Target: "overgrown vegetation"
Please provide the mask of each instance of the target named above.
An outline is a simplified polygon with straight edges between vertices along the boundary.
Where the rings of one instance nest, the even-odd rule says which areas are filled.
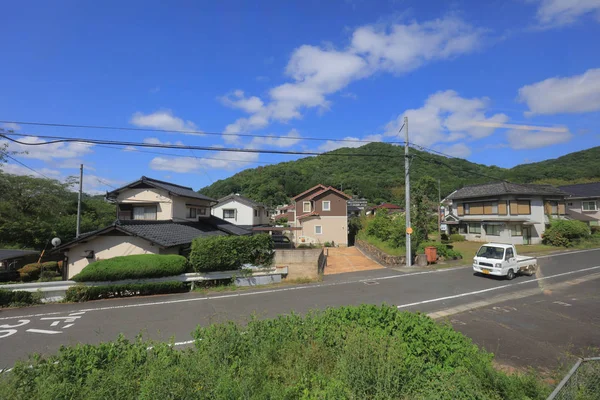
[[[425,315],[400,312],[393,307],[364,305],[357,307],[344,307],[309,313],[305,318],[295,314],[282,316],[272,320],[252,320],[245,328],[229,322],[196,329],[193,335],[196,340],[195,349],[180,351],[169,345],[148,342],[138,338],[132,343],[120,336],[115,342],[62,348],[57,355],[46,358],[38,356],[17,364],[10,374],[0,375],[0,393],[6,399],[180,399],[453,399],[508,399],[544,399],[549,390],[530,375],[507,375],[492,368],[492,355],[481,350],[467,338],[447,325],[437,323]]]
[[[234,270],[239,269],[245,264],[250,264],[259,266],[271,266],[274,256],[274,244],[270,234],[258,234],[260,235],[242,236],[222,236],[200,237],[193,240],[189,259],[191,267],[197,272],[219,271]]]
[[[96,261],[85,267],[79,274],[76,275],[71,279],[77,282],[102,281],[115,281],[131,279],[155,278],[179,275],[187,271],[187,261],[185,257],[177,255],[168,255],[144,254],[142,255],[133,255],[116,257],[109,259]]]
[[[419,243],[418,252],[421,254],[425,252],[425,247],[435,247],[439,257],[443,257],[446,259],[457,259],[462,258],[461,252],[443,243],[431,241],[426,242]]]
[[[552,220],[550,225],[542,235],[544,244],[563,247],[571,247],[583,240],[590,237],[590,229],[584,222],[573,220]]]
[[[33,305],[41,303],[41,295],[38,293],[33,293],[25,291],[12,291],[8,290],[0,289],[0,307],[15,307]]]
[[[170,281],[168,282],[142,283],[136,284],[122,284],[95,286],[88,286],[78,285],[70,287],[66,292],[64,300],[67,302],[82,302],[92,300],[138,296],[142,296],[160,294],[177,293],[189,291],[189,287],[186,283],[177,281]]]

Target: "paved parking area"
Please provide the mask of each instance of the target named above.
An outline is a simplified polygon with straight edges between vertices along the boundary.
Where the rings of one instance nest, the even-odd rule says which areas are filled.
[[[383,269],[384,267],[367,257],[355,247],[328,248],[327,266],[324,272],[325,275],[330,275],[351,272],[355,272],[379,269]]]

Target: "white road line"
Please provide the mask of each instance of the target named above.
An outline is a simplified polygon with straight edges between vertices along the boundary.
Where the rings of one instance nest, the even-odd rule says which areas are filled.
[[[491,288],[475,291],[463,293],[455,295],[431,299],[417,302],[400,305],[397,306],[398,309],[436,302],[458,298],[468,296],[479,294],[492,291],[499,290],[505,288],[539,281],[572,274],[582,272],[598,269],[600,269],[600,266],[593,267],[552,275],[530,280],[516,283],[503,285]]]
[[[70,327],[74,325],[73,323],[69,324],[68,324],[63,327],[63,329],[69,328]]]
[[[36,333],[49,334],[56,334],[63,333],[60,331],[55,331],[36,329],[27,329],[26,332]]]
[[[62,321],[56,321],[52,322],[51,326],[56,326],[57,325]]]

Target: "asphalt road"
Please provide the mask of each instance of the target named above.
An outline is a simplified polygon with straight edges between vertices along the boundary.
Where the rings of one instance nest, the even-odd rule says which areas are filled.
[[[0,368],[11,367],[17,359],[24,359],[28,353],[37,352],[45,354],[55,352],[60,346],[114,340],[120,332],[131,338],[142,331],[150,339],[167,340],[172,338],[181,345],[191,340],[190,334],[196,326],[229,320],[245,323],[253,314],[261,318],[273,317],[293,311],[302,313],[312,309],[331,306],[387,303],[403,310],[431,312],[454,308],[499,296],[533,290],[543,295],[546,286],[579,278],[584,281],[600,273],[600,249],[540,258],[540,270],[534,277],[518,277],[512,281],[490,277],[474,276],[471,267],[463,267],[433,271],[402,273],[387,269],[328,276],[323,283],[218,294],[207,296],[195,293],[137,298],[107,300],[78,304],[55,304],[0,311]],[[600,279],[594,281],[588,289],[598,291]],[[600,315],[600,310],[595,303],[595,312]]]

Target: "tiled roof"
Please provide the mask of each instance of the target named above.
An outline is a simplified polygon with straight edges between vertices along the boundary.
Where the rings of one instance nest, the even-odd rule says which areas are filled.
[[[289,205],[278,208],[278,210],[284,211],[285,210],[291,210],[295,209],[295,205],[294,204],[290,204],[292,205]]]
[[[448,197],[450,199],[459,199],[483,197],[496,196],[511,194],[516,195],[523,195],[562,196],[566,195],[566,193],[550,185],[518,184],[507,182],[495,182],[495,183],[467,186],[457,190]]]
[[[229,195],[224,197],[218,200],[219,204],[223,203],[229,200],[234,200],[247,205],[250,207],[266,207],[264,204],[260,203],[248,198],[235,194],[231,194]]]
[[[33,250],[28,250],[8,249],[0,249],[0,260],[4,260],[22,257],[29,255],[36,255],[40,253],[39,251]]]
[[[201,194],[195,191],[190,187],[178,185],[142,176],[140,179],[107,193],[107,197],[115,197],[119,192],[143,183],[153,187],[165,190],[170,193],[180,196],[215,202],[216,204],[217,200]]]
[[[312,200],[317,197],[329,191],[333,191],[339,194],[347,199],[350,199],[351,197],[344,193],[330,186],[329,186],[317,192],[306,198],[306,200]]]
[[[578,184],[572,185],[560,186],[559,189],[565,192],[574,197],[600,197],[600,182],[596,182],[594,183]]]
[[[320,190],[326,189],[326,186],[321,184],[319,184],[315,186],[291,198],[294,200],[316,189],[322,189]]]
[[[312,212],[298,216],[297,219],[300,219],[305,218],[311,216],[319,216],[319,213],[318,213],[314,211]]]

